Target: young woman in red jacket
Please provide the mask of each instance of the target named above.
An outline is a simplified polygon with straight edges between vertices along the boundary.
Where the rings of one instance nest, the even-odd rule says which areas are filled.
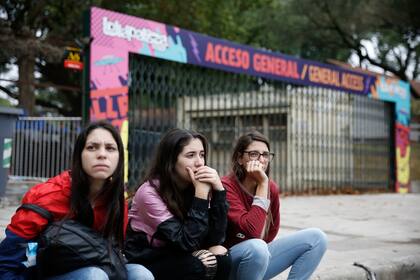
[[[227,239],[225,244],[229,249],[232,261],[230,279],[248,280],[269,279],[277,275],[291,266],[288,279],[308,279],[317,267],[326,249],[327,242],[326,236],[321,230],[314,228],[306,229],[278,239],[274,239],[279,229],[279,188],[275,182],[269,179],[270,160],[275,156],[270,151],[270,146],[267,138],[256,130],[241,136],[238,140],[232,156],[232,173],[222,178],[222,182],[227,192],[227,198],[229,205]]]
[[[53,216],[54,221],[59,221],[65,219],[73,219],[99,232],[102,237],[107,239],[119,249],[123,249],[125,229],[127,225],[127,204],[124,198],[124,159],[123,144],[118,131],[111,125],[106,122],[97,122],[91,124],[79,134],[74,147],[71,171],[65,171],[43,183],[36,185],[25,194],[22,203],[36,204],[49,211]],[[6,237],[0,244],[0,279],[16,280],[35,279],[37,275],[35,270],[36,260],[37,237],[47,226],[48,220],[31,210],[21,209],[15,213],[6,229]],[[97,280],[107,280],[108,276],[105,271],[95,266],[88,266],[58,275],[49,275],[54,268],[44,273],[51,277],[47,280],[63,280],[74,279]],[[129,263],[126,267],[128,279],[152,280],[154,278],[150,271],[140,265]]]

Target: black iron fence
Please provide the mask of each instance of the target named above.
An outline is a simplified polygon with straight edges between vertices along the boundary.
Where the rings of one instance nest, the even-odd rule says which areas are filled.
[[[232,149],[235,139],[244,132],[255,128],[269,137],[272,151],[276,154],[271,164],[272,176],[280,185],[283,192],[294,193],[339,191],[350,189],[387,189],[393,187],[394,179],[393,105],[366,97],[328,89],[301,86],[240,74],[231,73],[137,55],[130,55],[129,115],[129,187],[135,188],[148,166],[149,161],[162,134],[172,127],[178,127],[194,129],[206,135],[210,142],[209,165],[217,169],[221,175],[229,172]]]

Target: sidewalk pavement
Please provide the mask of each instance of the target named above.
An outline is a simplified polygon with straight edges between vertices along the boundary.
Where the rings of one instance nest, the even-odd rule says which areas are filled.
[[[309,227],[319,227],[328,235],[328,249],[318,268],[310,279],[317,280],[354,280],[369,279],[366,271],[353,265],[354,262],[360,263],[376,273],[376,280],[393,280],[400,279],[409,280],[420,279],[420,194],[366,194],[362,195],[301,196],[290,196],[281,198],[281,226],[279,236],[285,235]],[[17,206],[0,207],[0,239],[4,237],[4,229]],[[287,279],[288,270],[273,279],[282,280]]]
[[[354,262],[360,263],[375,272],[377,280],[420,279],[420,194],[366,194],[360,195],[304,196],[286,197],[281,199],[281,221],[280,236],[309,227],[320,227],[328,236],[328,249],[318,268],[311,279],[334,280],[349,280],[370,279],[362,268],[354,266]],[[286,279],[288,273],[283,273],[275,280]]]

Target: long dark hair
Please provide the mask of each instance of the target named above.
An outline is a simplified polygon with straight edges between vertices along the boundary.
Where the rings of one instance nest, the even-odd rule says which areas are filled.
[[[143,182],[147,181],[154,186],[157,187],[153,180],[158,180],[159,184],[158,191],[161,196],[168,207],[172,214],[181,219],[185,217],[188,205],[188,200],[193,198],[193,188],[188,188],[183,191],[181,189],[177,184],[179,181],[175,168],[177,162],[178,156],[182,151],[185,146],[189,144],[192,139],[199,139],[204,147],[205,163],[208,149],[208,143],[206,137],[197,132],[183,129],[176,128],[169,131],[164,135],[159,144],[149,170]]]
[[[240,157],[244,154],[244,152],[247,148],[253,141],[257,141],[262,142],[266,144],[269,150],[270,150],[269,140],[264,135],[259,132],[254,130],[244,134],[239,137],[234,148],[234,151],[232,155],[232,170],[236,177],[241,182],[245,179],[246,173],[245,169],[242,164],[241,166],[238,161]],[[267,176],[269,176],[270,164],[269,162],[266,171]]]
[[[124,209],[125,205],[124,190],[124,155],[123,144],[119,132],[110,123],[103,121],[98,121],[87,126],[78,136],[74,147],[71,174],[72,181],[71,186],[70,213],[74,216],[76,220],[88,226],[92,226],[94,220],[93,211],[88,198],[89,192],[89,177],[83,169],[82,165],[81,156],[86,144],[87,138],[92,131],[99,128],[109,131],[116,142],[118,148],[119,158],[117,167],[111,177],[105,183],[98,196],[107,206],[106,220],[102,230],[102,235],[122,248],[124,235]]]

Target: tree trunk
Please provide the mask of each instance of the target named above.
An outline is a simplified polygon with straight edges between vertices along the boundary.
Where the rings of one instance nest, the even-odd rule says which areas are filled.
[[[35,103],[34,80],[34,74],[35,60],[33,56],[24,56],[18,60],[19,76],[19,95],[18,99],[19,103],[19,107],[23,108],[28,116],[32,116],[34,113]]]

